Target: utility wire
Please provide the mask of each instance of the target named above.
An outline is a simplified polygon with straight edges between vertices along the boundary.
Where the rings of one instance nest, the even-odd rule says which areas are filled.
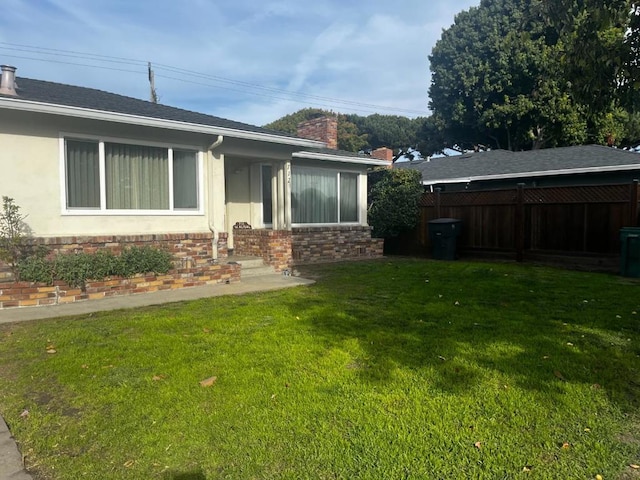
[[[156,75],[158,76],[176,81],[200,85],[212,88],[222,88],[230,91],[262,97],[333,108],[340,105],[356,111],[373,112],[380,110],[392,112],[403,112],[418,115],[428,115],[427,111],[398,108],[302,93],[289,90],[268,87],[261,85],[203,73],[154,62],[154,69],[171,72],[182,76],[207,80],[217,84],[199,82],[188,79],[165,75]],[[86,60],[93,62],[100,62],[140,67],[140,71],[92,64],[72,62],[49,58],[38,58],[16,55],[2,54],[9,57],[63,64],[131,73],[146,74],[148,63],[145,61],[121,57],[104,55],[10,43],[6,42],[0,42],[0,50],[18,51],[40,55],[46,55],[52,57],[62,57]],[[219,83],[241,87],[241,89],[220,86]]]

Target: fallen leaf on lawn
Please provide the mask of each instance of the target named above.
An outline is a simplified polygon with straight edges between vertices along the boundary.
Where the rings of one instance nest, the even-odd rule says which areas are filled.
[[[598,474],[595,476],[595,480],[603,480],[603,479],[602,475]]]
[[[21,418],[27,418],[29,416],[29,412],[26,408],[20,415]]]
[[[164,379],[166,377],[163,375],[154,375],[152,378],[153,381],[159,381]]]
[[[460,304],[457,300],[454,304],[454,305],[459,306]]]
[[[57,353],[55,349],[51,348],[49,349],[47,349],[46,352],[48,354],[53,354]]]
[[[562,447],[560,448],[564,449],[568,449],[572,446],[567,442],[563,442]]]
[[[640,465],[634,464],[630,464],[629,467],[633,469],[640,469]]]
[[[210,333],[210,329],[206,328],[203,328],[203,332],[206,333]]]
[[[478,449],[481,449],[482,445],[480,441],[478,441],[474,443],[474,447]]]
[[[130,468],[135,462],[134,460],[129,460],[123,464],[125,468]]]
[[[592,431],[591,430],[589,427],[587,427],[583,430],[588,433]]]
[[[531,472],[531,471],[533,468],[533,466],[527,465],[525,466],[524,466],[522,471],[525,472]]]
[[[543,359],[548,359],[551,357],[547,355],[545,355],[544,357],[543,355]]]
[[[271,396],[271,400],[274,400],[276,398],[277,394],[272,394]]]
[[[617,320],[618,319],[619,319],[623,318],[619,315],[616,315]]]
[[[209,387],[213,385],[214,385],[217,380],[217,376],[213,376],[199,382],[202,387]]]
[[[573,343],[569,342],[568,341],[566,345],[569,346],[573,346]]]
[[[554,375],[558,378],[563,381],[567,381],[566,380],[563,375],[559,371],[555,370],[554,373]]]

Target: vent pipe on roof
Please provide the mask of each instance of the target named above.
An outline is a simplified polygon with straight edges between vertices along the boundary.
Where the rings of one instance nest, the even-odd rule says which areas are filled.
[[[16,67],[5,65],[1,65],[0,68],[1,72],[0,83],[0,94],[18,96],[15,88],[15,75]]]

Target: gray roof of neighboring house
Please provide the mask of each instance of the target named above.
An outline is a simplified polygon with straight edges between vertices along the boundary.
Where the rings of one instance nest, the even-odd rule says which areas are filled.
[[[487,180],[505,178],[514,178],[608,171],[640,169],[640,154],[598,145],[585,145],[516,152],[502,150],[468,153],[463,155],[437,158],[428,161],[396,163],[393,168],[409,168],[421,171],[424,184],[470,182],[476,180]]]
[[[294,138],[298,137],[252,125],[229,120],[222,118],[138,99],[95,89],[19,77],[16,80],[18,99],[37,102],[139,116],[222,128]],[[0,97],[15,98],[8,96],[0,95]]]

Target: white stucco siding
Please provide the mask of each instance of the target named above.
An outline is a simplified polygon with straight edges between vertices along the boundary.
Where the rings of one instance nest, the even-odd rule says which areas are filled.
[[[78,119],[13,111],[0,111],[0,195],[12,197],[20,207],[23,214],[28,215],[26,222],[36,236],[68,236],[118,234],[123,235],[165,233],[185,233],[208,232],[211,221],[219,231],[224,231],[224,157],[219,153],[210,156],[206,148],[217,138],[212,136]],[[63,133],[85,137],[121,139],[132,142],[187,146],[201,152],[199,187],[203,190],[199,200],[201,207],[199,211],[184,215],[178,212],[156,212],[152,215],[138,215],[133,211],[117,215],[105,211],[98,214],[65,212],[64,165],[61,155],[61,137]],[[207,170],[213,164],[213,175],[207,175]],[[212,191],[214,196],[209,203],[208,193]]]

